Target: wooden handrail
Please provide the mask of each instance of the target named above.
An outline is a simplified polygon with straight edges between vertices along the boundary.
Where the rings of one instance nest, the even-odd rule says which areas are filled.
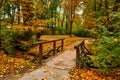
[[[34,42],[33,45],[40,44],[48,43],[56,41],[64,40],[66,38],[63,38],[59,39],[47,41],[43,41],[39,42]]]
[[[76,45],[74,47],[76,50],[76,68],[80,68],[80,57],[81,59],[80,55],[81,53],[79,47],[82,47],[82,45],[84,42],[84,40],[81,41]]]
[[[83,64],[81,64],[86,62],[81,60],[83,60],[83,58],[87,57],[87,53],[91,53],[90,52],[85,46],[85,40],[80,41],[76,46],[75,44],[74,48],[76,49],[76,68],[82,68]]]
[[[76,45],[73,47],[76,49],[84,43],[84,40],[81,41]]]
[[[57,49],[59,49],[61,47],[61,51],[63,51],[64,41],[65,38],[61,38],[61,39],[52,40],[48,41],[44,41],[38,42],[33,43],[33,45],[39,45],[39,56],[36,56],[39,57],[40,61],[41,66],[42,65],[43,57],[43,49],[42,45],[48,43],[53,43],[53,49],[50,49],[50,51],[48,51],[48,56],[50,52],[53,51],[53,55],[54,55],[58,52]],[[58,45],[56,43],[57,41],[61,41],[61,45],[60,44],[59,48],[55,45]],[[36,58],[37,57],[35,57],[35,58]],[[34,58],[34,60],[35,60],[35,59]]]

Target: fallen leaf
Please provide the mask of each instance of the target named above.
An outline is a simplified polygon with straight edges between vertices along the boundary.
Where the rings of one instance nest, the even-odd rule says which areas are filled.
[[[43,78],[41,79],[43,80],[49,80],[45,77]]]

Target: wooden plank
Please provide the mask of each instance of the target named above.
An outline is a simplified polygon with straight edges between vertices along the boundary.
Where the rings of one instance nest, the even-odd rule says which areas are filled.
[[[53,49],[47,50],[48,53],[46,55],[50,56],[49,55],[53,50],[53,54],[54,56],[57,51],[55,51],[61,47],[61,50],[63,50],[64,43],[64,39],[66,38],[62,38],[60,39],[48,41],[36,42],[32,44],[34,45],[38,45],[39,43],[39,56],[38,56],[40,60],[40,65],[42,65],[43,55],[43,47],[42,46],[43,44],[53,42]],[[61,39],[61,44],[56,50],[56,41],[60,41]],[[37,58],[36,56],[35,58]],[[34,58],[34,60],[35,60],[35,59]]]
[[[62,40],[61,49],[63,52],[64,43],[63,39]]]
[[[54,51],[54,47],[53,49],[47,50],[42,53],[47,53],[44,55],[49,55],[50,53],[50,52]]]
[[[74,47],[75,49],[79,47],[81,45],[83,45],[81,44],[85,41],[83,40],[81,41],[76,45]]]
[[[54,41],[53,44],[53,50],[54,48],[53,54],[55,57],[56,49],[56,41]]]
[[[43,61],[42,56],[43,52],[42,49],[43,51],[42,44],[40,44],[39,47],[39,53],[40,65],[42,65],[42,59]]]
[[[64,40],[66,38],[62,38],[60,39],[52,40],[48,41],[36,42],[33,43],[33,45],[39,44],[43,44],[52,42],[57,41]]]
[[[79,48],[80,47],[77,47],[76,50],[76,68],[79,68],[80,66],[80,58],[79,51],[80,53]]]
[[[87,66],[88,67],[86,63],[86,61],[82,61],[82,59],[88,57],[86,58],[90,58],[86,55],[89,55],[84,51],[90,52],[85,46],[85,40],[83,40],[79,42],[80,43],[74,46],[74,47],[76,50],[76,68],[81,68],[85,66]],[[81,57],[81,55],[82,55],[82,56]],[[82,64],[82,65],[81,66],[81,64]],[[84,65],[83,66],[83,64],[84,64]]]

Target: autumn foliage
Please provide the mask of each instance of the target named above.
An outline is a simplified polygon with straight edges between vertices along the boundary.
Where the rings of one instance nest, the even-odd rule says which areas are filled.
[[[75,38],[69,38],[74,35],[81,37],[90,37],[94,38],[95,43],[91,48],[93,55],[89,56],[91,59],[92,65],[99,69],[89,69],[91,70],[85,69],[76,69],[71,72],[71,79],[76,80],[80,80],[84,79],[91,80],[95,79],[100,80],[105,80],[103,79],[109,80],[120,79],[118,76],[119,73],[120,61],[120,0],[0,0],[0,77],[5,77],[9,76],[10,73],[15,74],[21,73],[25,70],[29,68],[30,70],[36,68],[34,67],[39,66],[31,62],[34,57],[34,56],[29,55],[29,51],[34,52],[36,53],[34,55],[38,54],[38,44],[37,46],[33,46],[32,44],[37,41],[48,40],[56,39],[56,36],[52,37],[50,36],[49,39],[43,38],[41,40],[41,35],[51,35],[51,34],[58,35],[64,35],[68,34],[71,36],[68,38],[67,36],[67,39],[65,43],[65,49],[68,49],[71,43],[73,47],[74,42],[75,42],[82,39]],[[46,44],[48,45],[44,45],[44,49],[46,50],[50,48],[52,44]],[[103,73],[108,75],[108,73],[113,75],[110,75],[107,79],[106,75],[101,75],[97,73]],[[114,76],[114,74],[118,69],[118,74]],[[61,38],[60,36],[57,38]],[[60,42],[56,43],[59,44]]]

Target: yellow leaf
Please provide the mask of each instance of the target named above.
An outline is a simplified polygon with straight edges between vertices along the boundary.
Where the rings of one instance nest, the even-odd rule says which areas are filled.
[[[51,72],[49,73],[53,75],[55,73],[53,71],[49,71]]]
[[[45,77],[43,78],[41,79],[43,80],[49,80]]]
[[[0,75],[0,77],[3,77],[3,75]]]

